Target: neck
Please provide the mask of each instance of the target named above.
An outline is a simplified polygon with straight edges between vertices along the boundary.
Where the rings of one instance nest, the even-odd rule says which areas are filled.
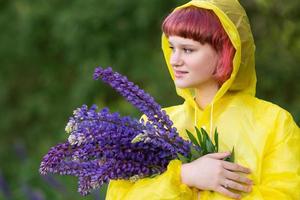
[[[203,109],[209,104],[210,104],[217,92],[219,88],[219,84],[214,80],[210,80],[200,85],[199,87],[195,88],[195,99],[198,105],[201,109]]]

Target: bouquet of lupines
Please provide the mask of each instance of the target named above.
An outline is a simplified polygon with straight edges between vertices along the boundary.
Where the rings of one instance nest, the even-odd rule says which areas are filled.
[[[214,145],[205,130],[196,128],[198,141],[188,130],[187,133],[191,141],[186,141],[181,138],[169,117],[161,107],[152,97],[126,78],[117,72],[113,72],[111,68],[103,69],[99,67],[95,69],[94,76],[95,80],[101,79],[108,84],[118,92],[134,106],[147,116],[147,121],[134,119],[128,116],[123,117],[116,113],[111,113],[108,108],[104,108],[100,111],[95,104],[89,108],[85,105],[75,110],[66,127],[66,132],[70,134],[68,140],[51,148],[48,153],[44,156],[40,166],[40,174],[57,173],[61,175],[70,175],[78,177],[78,190],[82,195],[86,195],[92,190],[100,187],[105,183],[111,180],[123,179],[133,181],[147,177],[152,177],[165,171],[169,162],[174,159],[179,159],[185,162],[190,162],[206,154],[218,151],[218,134],[215,130]]]

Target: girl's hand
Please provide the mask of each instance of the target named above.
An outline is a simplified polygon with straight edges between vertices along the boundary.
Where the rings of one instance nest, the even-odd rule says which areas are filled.
[[[230,153],[227,152],[223,153],[214,153],[205,155],[194,161],[190,163],[183,164],[181,170],[181,176],[182,182],[190,187],[195,187],[201,190],[210,190],[218,192],[226,196],[237,199],[241,199],[241,195],[228,189],[233,189],[239,191],[246,192],[250,192],[251,190],[252,181],[239,173],[237,172],[241,172],[246,174],[250,174],[250,169],[244,167],[240,165],[222,160],[223,159],[230,155]]]

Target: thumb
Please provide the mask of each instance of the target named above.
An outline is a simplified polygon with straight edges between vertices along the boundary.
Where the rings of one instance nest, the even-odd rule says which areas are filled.
[[[229,156],[231,153],[229,152],[217,152],[219,153],[215,153],[207,154],[206,156],[211,158],[218,159],[222,159]]]

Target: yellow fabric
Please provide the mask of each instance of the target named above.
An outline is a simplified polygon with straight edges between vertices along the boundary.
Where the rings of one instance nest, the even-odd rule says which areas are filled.
[[[221,87],[211,103],[203,109],[199,108],[194,100],[194,90],[176,88],[177,94],[185,99],[184,104],[165,108],[165,109],[182,137],[187,139],[185,128],[194,132],[194,126],[200,127],[205,126],[208,130],[217,127],[219,131],[220,151],[228,151],[235,147],[235,162],[250,168],[253,172],[248,177],[254,181],[252,193],[242,193],[243,199],[259,200],[263,199],[268,200],[280,199],[285,200],[300,200],[300,130],[289,113],[278,106],[255,97],[256,78],[254,56],[255,46],[246,13],[237,0],[194,0],[176,9],[180,9],[191,5],[212,10],[219,18],[236,50],[233,62],[233,71],[231,77]],[[182,184],[180,179],[181,161],[175,160],[170,163],[166,172],[154,178],[143,179],[133,183],[123,180],[110,182],[106,200],[147,200],[172,199],[177,200],[181,199],[221,200],[229,199],[218,193],[209,191],[200,191]],[[174,77],[169,60],[171,52],[166,37],[162,35],[162,47],[168,68],[172,78]]]

